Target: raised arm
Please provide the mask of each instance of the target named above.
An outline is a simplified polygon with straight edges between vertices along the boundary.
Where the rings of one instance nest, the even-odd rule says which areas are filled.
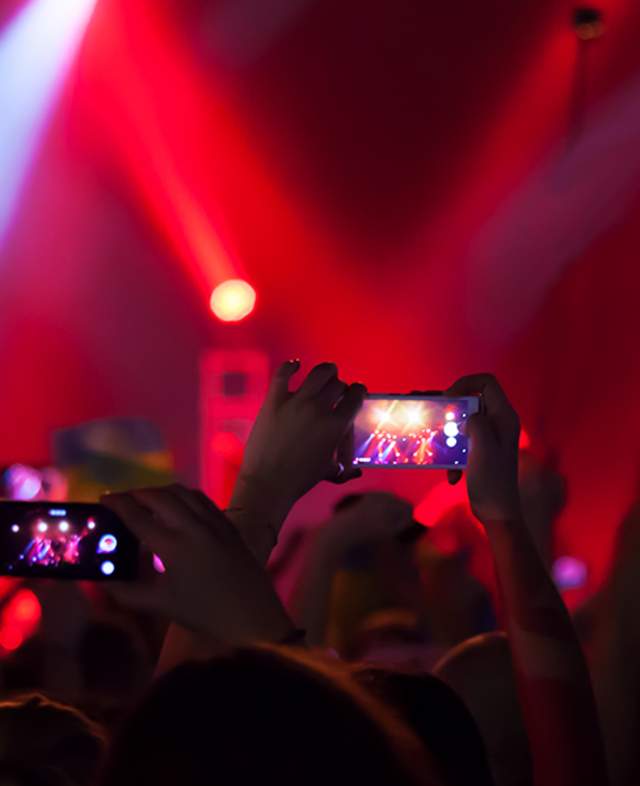
[[[352,425],[366,392],[361,384],[348,385],[339,379],[335,364],[323,363],[313,368],[294,393],[289,390],[290,380],[300,368],[300,361],[288,361],[277,370],[247,445],[240,474],[235,488],[231,505],[223,520],[231,523],[250,551],[259,566],[265,566],[277,541],[280,530],[290,510],[296,502],[322,480],[343,484],[361,474],[352,464]],[[202,635],[174,614],[165,639],[159,669],[163,670],[186,658],[193,658],[209,651]],[[106,504],[126,506],[131,516],[136,512],[133,504],[160,504],[160,498],[151,491],[137,493],[124,498],[111,498]],[[205,496],[197,492],[196,506],[203,521],[212,516],[213,527],[222,515]],[[261,631],[256,627],[253,638],[277,642],[276,631]],[[172,493],[182,496],[184,501],[194,507],[193,493],[175,486]],[[201,603],[215,603],[215,599],[206,597],[208,583],[203,582]],[[274,593],[270,584],[264,599],[270,602]],[[229,637],[230,627],[224,636]]]
[[[473,512],[485,527],[492,549],[517,681],[519,697],[532,753],[535,786],[607,786],[607,776],[603,742],[588,669],[569,615],[544,565],[523,521],[520,505],[517,474],[519,419],[496,380],[488,374],[461,379],[448,391],[452,395],[482,395],[483,412],[470,418],[468,428],[472,444],[467,472],[467,486]]]
[[[165,567],[165,573],[152,575],[130,584],[114,585],[114,593],[120,601],[135,608],[161,615],[172,623],[161,657],[158,669],[162,672],[187,658],[207,657],[222,645],[237,645],[260,641],[276,643],[294,643],[296,632],[274,589],[267,573],[249,550],[234,526],[204,494],[178,486],[104,496],[102,502],[118,515],[149,551],[159,555]]]
[[[352,429],[353,421],[362,404],[366,389],[360,384],[348,385],[339,378],[335,364],[325,363],[315,366],[294,393],[289,390],[291,379],[300,368],[300,361],[289,361],[281,366],[274,376],[268,394],[246,447],[242,466],[227,515],[233,522],[258,560],[266,565],[285,519],[295,503],[321,481],[326,480],[336,483],[344,483],[362,474],[352,464]]]

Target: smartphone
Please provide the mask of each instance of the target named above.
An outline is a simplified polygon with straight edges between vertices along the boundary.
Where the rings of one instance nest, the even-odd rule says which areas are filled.
[[[97,504],[41,502],[0,502],[0,575],[22,577],[99,581],[132,580],[138,576],[139,543],[116,515],[104,506]]]
[[[395,394],[370,394],[366,398],[354,424],[355,438],[354,464],[363,467],[410,469],[464,469],[467,464],[469,444],[466,427],[468,419],[480,410],[480,397],[449,398],[442,395],[422,394],[399,395]]]

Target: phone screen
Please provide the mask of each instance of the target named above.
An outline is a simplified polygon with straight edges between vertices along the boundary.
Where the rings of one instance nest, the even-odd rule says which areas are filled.
[[[469,441],[466,431],[466,424],[469,417],[479,411],[479,397],[451,398],[436,396],[374,394],[368,396],[355,422],[355,450],[354,463],[359,466],[368,467],[445,469],[464,469],[467,464]]]
[[[131,580],[137,576],[139,547],[136,539],[113,512],[99,504],[35,502],[1,502],[0,507],[0,574],[7,576],[53,578],[80,580]]]

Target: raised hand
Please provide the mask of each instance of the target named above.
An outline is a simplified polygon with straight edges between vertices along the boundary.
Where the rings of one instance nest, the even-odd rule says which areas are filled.
[[[150,580],[127,584],[113,585],[114,594],[122,602],[138,609],[159,614],[191,630],[227,643],[237,644],[260,640],[283,641],[293,628],[265,572],[247,548],[234,526],[204,494],[175,485],[166,488],[142,490],[104,496],[101,501],[118,515],[149,551],[158,555],[165,566],[165,573]]]
[[[496,380],[492,375],[476,375],[461,379],[448,390],[449,395],[464,396],[478,394],[482,396],[481,412],[469,419],[468,429],[471,441],[467,471],[467,486],[472,510],[485,527],[492,550],[523,715],[533,759],[533,783],[537,786],[604,786],[608,783],[602,737],[588,670],[568,613],[522,518],[518,487],[518,456],[519,418]]]
[[[289,361],[281,366],[275,374],[267,397],[250,436],[230,509],[230,515],[252,549],[262,561],[266,560],[288,513],[297,500],[323,480],[342,483],[360,476],[361,472],[353,466],[353,421],[362,405],[366,391],[363,385],[356,384],[348,385],[339,379],[336,365],[325,363],[315,366],[295,392],[289,390],[290,380],[300,367],[299,361]]]
[[[492,521],[520,519],[521,513],[518,486],[518,447],[520,428],[519,418],[494,376],[487,374],[480,374],[465,377],[459,380],[447,391],[447,395],[456,396],[481,395],[482,407],[481,412],[470,417],[467,428],[471,443],[466,476],[469,499],[474,515],[485,524]],[[453,472],[450,479],[457,481],[458,473]]]

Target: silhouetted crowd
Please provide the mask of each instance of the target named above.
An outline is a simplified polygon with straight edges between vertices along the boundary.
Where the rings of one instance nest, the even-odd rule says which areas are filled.
[[[229,508],[222,511],[201,492],[177,485],[107,495],[100,501],[120,517],[143,545],[145,564],[140,580],[112,584],[107,595],[53,582],[39,633],[2,664],[4,702],[0,704],[0,786],[231,786],[236,784],[410,786],[638,786],[639,607],[640,506],[633,508],[621,525],[610,575],[598,594],[571,616],[551,575],[553,527],[566,502],[565,482],[554,466],[519,448],[519,419],[499,383],[489,374],[463,377],[446,392],[452,396],[481,396],[483,408],[467,424],[472,447],[466,472],[449,472],[449,482],[467,485],[459,503],[423,527],[409,503],[386,492],[348,494],[348,483],[361,474],[353,463],[352,425],[367,393],[362,385],[343,382],[334,364],[317,365],[292,392],[299,361],[288,361],[277,371],[251,434]],[[314,528],[291,528],[286,519],[297,501],[324,480],[346,486],[330,520]],[[165,572],[150,569],[153,554],[161,560]]]

